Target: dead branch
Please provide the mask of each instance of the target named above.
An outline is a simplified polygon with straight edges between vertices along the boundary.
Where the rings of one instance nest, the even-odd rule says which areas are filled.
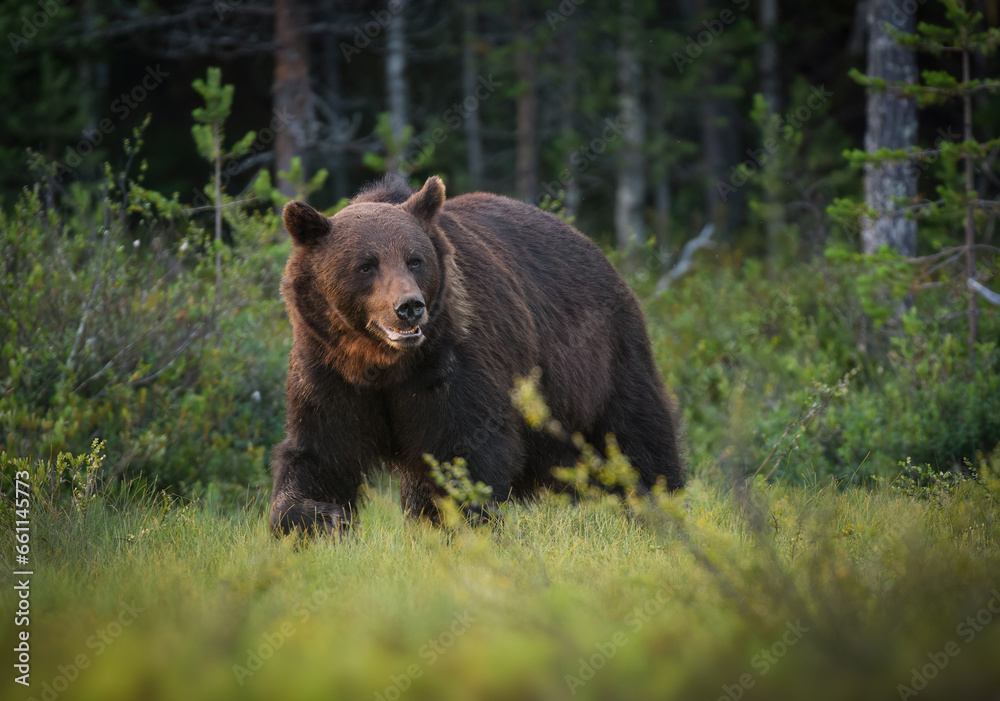
[[[992,304],[1000,306],[1000,294],[992,291],[973,278],[969,278],[967,281],[969,288],[980,294],[983,298]]]
[[[677,264],[661,277],[657,283],[655,290],[657,294],[664,292],[674,281],[684,275],[691,266],[694,253],[701,248],[713,245],[711,238],[714,232],[714,227],[713,223],[708,223],[697,236],[687,242],[682,250],[681,257]]]

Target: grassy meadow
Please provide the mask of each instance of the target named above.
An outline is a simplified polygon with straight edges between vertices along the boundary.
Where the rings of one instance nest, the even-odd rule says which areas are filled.
[[[506,505],[502,529],[440,528],[405,521],[398,506],[398,487],[387,474],[371,486],[357,531],[341,542],[319,541],[304,547],[271,539],[259,501],[235,512],[208,499],[186,505],[131,488],[34,514],[30,690],[15,685],[6,665],[3,699],[161,699],[560,699],[993,699],[1000,689],[1000,535],[996,499],[1000,485],[985,465],[982,478],[908,489],[840,487],[832,482],[793,487],[757,482],[738,491],[695,478],[683,494],[625,508],[612,496],[570,503],[566,496],[547,494],[530,503]],[[12,622],[15,594],[5,585],[0,640],[8,653],[17,643]],[[11,547],[3,547],[4,569],[12,571]]]

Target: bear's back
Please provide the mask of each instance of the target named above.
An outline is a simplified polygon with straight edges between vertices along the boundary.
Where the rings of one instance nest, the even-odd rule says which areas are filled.
[[[472,193],[445,200],[442,225],[453,244],[461,251],[465,242],[463,234],[472,234],[523,279],[547,289],[548,293],[565,298],[611,287],[617,295],[623,291],[624,282],[596,244],[573,227],[552,214],[514,199],[487,193]],[[449,225],[448,218],[458,224],[461,230],[454,230]]]
[[[522,202],[488,193],[475,193],[447,199],[439,223],[455,248],[457,261],[465,276],[465,285],[473,310],[488,316],[493,303],[492,292],[510,279],[518,286],[529,313],[545,381],[558,386],[547,395],[560,406],[551,408],[586,415],[596,412],[612,391],[611,383],[622,380],[607,373],[616,359],[636,348],[648,347],[648,339],[640,307],[632,291],[593,241],[554,215]]]

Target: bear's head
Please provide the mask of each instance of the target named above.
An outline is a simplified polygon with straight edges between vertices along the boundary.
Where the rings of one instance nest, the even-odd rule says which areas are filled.
[[[457,282],[452,247],[435,224],[445,199],[445,188],[439,177],[430,177],[421,189],[400,204],[366,201],[351,203],[330,219],[303,202],[291,201],[284,206],[283,221],[294,242],[282,288],[296,334],[306,333],[322,352],[322,360],[339,371],[350,382],[369,385],[384,369],[395,364],[424,343],[435,328],[448,285],[455,289]]]

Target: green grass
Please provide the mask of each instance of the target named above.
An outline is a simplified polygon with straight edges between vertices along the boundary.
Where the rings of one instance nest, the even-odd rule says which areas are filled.
[[[901,698],[898,689],[951,642],[960,650],[921,690],[920,699],[997,698],[1000,681],[1000,526],[996,519],[999,481],[965,482],[955,491],[919,501],[883,487],[874,490],[758,485],[742,495],[698,479],[683,494],[632,514],[612,498],[572,505],[557,495],[506,507],[503,531],[436,528],[404,521],[392,486],[383,479],[372,491],[356,532],[339,543],[318,541],[305,548],[270,538],[260,505],[235,513],[208,504],[169,506],[145,497],[97,498],[80,524],[36,514],[32,544],[31,689],[16,686],[8,664],[0,687],[4,699],[51,699],[46,688],[65,689],[58,698],[115,699],[608,699],[794,699]],[[0,644],[9,652],[15,644],[13,588],[4,586]],[[978,614],[980,631],[961,627]]]

